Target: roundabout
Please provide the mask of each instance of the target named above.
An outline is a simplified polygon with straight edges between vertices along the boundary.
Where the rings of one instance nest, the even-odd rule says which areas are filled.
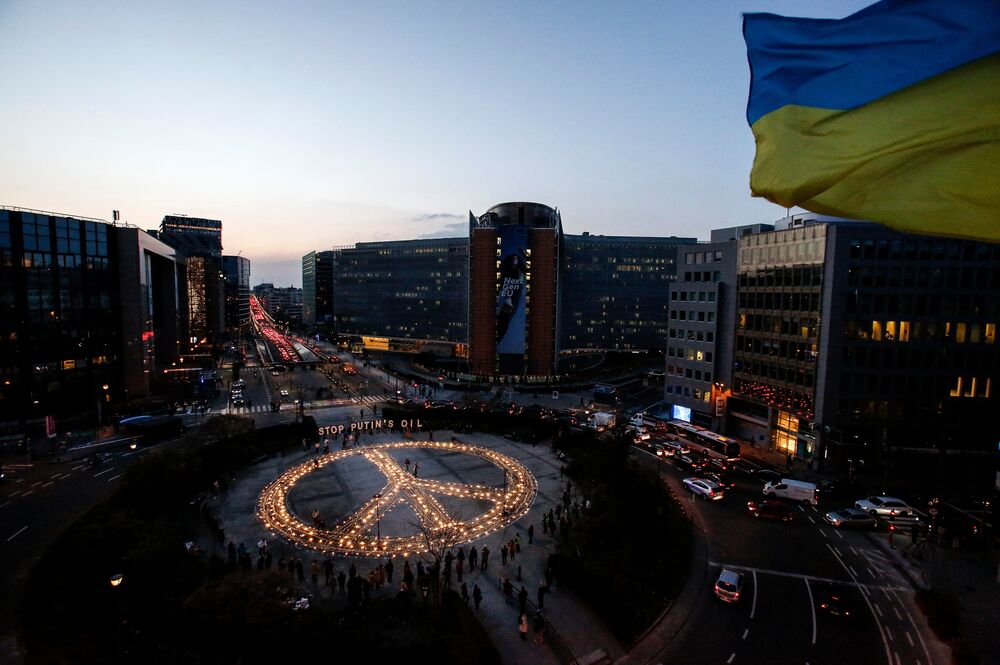
[[[263,489],[257,502],[257,518],[266,529],[296,545],[327,555],[380,557],[385,556],[408,556],[445,548],[477,539],[499,530],[516,521],[530,509],[537,491],[537,481],[530,471],[513,458],[485,447],[455,442],[403,441],[361,446],[319,456],[288,469]],[[359,459],[374,467],[386,482],[381,490],[329,528],[317,523],[309,524],[290,507],[289,496],[306,477],[346,461]],[[418,477],[416,468],[411,472],[408,457],[404,466],[393,455],[410,449],[478,458],[504,472],[504,485],[499,487],[483,483],[467,484]],[[382,536],[380,521],[400,507],[408,507],[416,517],[409,532]],[[450,506],[456,501],[488,507],[468,519],[462,519],[447,508],[439,497],[448,498]]]

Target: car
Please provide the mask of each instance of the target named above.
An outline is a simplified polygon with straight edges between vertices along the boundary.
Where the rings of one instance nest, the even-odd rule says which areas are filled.
[[[783,476],[778,472],[768,469],[756,469],[753,473],[755,479],[764,483],[779,482]]]
[[[290,394],[288,389],[280,389],[279,393],[281,397],[289,397]]]
[[[703,461],[698,457],[691,455],[675,455],[673,458],[674,464],[679,467],[693,472],[697,472],[701,470],[704,465]]]
[[[672,457],[675,455],[675,451],[662,443],[657,442],[652,444],[653,450],[657,456],[666,458],[667,457]]]
[[[752,500],[747,503],[748,511],[756,518],[779,520],[786,522],[792,521],[793,515],[791,508],[786,504],[779,500],[767,500],[758,502]]]
[[[232,400],[232,405],[236,407],[240,407],[246,405],[246,400],[240,395],[235,395]]]
[[[453,401],[443,400],[437,400],[429,402],[429,408],[448,409],[454,410],[458,408]]]
[[[694,477],[689,477],[682,480],[685,487],[695,495],[700,497],[705,500],[720,500],[724,498],[724,489],[717,484],[707,479]]]
[[[742,573],[727,568],[723,568],[714,586],[714,592],[717,597],[722,600],[729,603],[734,603],[739,601],[744,579]]]
[[[846,619],[851,617],[854,611],[852,604],[845,593],[830,586],[825,586],[817,590],[818,602],[820,609],[834,616]]]
[[[665,447],[673,451],[674,455],[688,455],[690,452],[689,448],[681,441],[676,439],[666,439],[661,442]]]
[[[708,464],[713,470],[719,473],[726,473],[735,469],[734,464],[726,459],[712,457],[714,458],[709,459]]]
[[[844,508],[838,510],[829,512],[825,514],[824,518],[827,522],[835,527],[841,528],[867,528],[875,526],[877,522],[877,517],[856,508]]]
[[[821,501],[842,500],[849,500],[859,496],[867,496],[867,490],[864,484],[855,481],[851,481],[836,479],[823,479],[817,485],[820,495]]]
[[[866,499],[862,499],[855,502],[855,507],[868,513],[874,516],[880,516],[887,517],[894,516],[905,517],[914,515],[914,509],[901,499],[885,496],[871,496]]]
[[[279,377],[281,374],[280,372],[276,370],[272,370],[271,373],[271,375],[275,377]]]
[[[736,483],[729,474],[721,473],[714,471],[708,471],[703,474],[703,477],[715,483],[724,489],[735,489]]]

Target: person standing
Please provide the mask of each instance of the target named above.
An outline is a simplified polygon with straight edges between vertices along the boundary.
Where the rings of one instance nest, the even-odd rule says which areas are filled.
[[[518,592],[518,601],[519,613],[524,614],[527,608],[528,592],[523,584]]]
[[[460,588],[461,596],[466,606],[468,606],[470,597],[468,588],[466,583],[464,581]]]
[[[522,612],[519,625],[519,631],[520,637],[522,641],[527,641],[528,625],[528,616]]]
[[[528,544],[533,544],[533,539],[534,529],[533,524],[529,524],[529,526],[527,530],[528,540]]]
[[[478,562],[478,553],[477,548],[473,545],[470,550],[469,557],[469,561],[470,571],[476,570]]]
[[[319,573],[320,571],[320,566],[318,561],[313,559],[310,565],[310,569],[311,581],[313,586],[318,586]]]
[[[545,584],[544,580],[539,580],[537,592],[537,606],[539,610],[544,609],[544,597],[547,592],[547,588]]]
[[[544,631],[545,623],[540,610],[535,612],[534,629],[534,643],[541,644],[544,640]]]
[[[463,580],[464,559],[459,558],[456,563],[456,569],[457,581],[462,582]]]
[[[482,600],[482,593],[480,587],[475,583],[473,590],[472,595],[476,611],[478,611]]]
[[[502,544],[500,549],[501,555],[502,565],[506,565],[508,556],[508,552],[509,548],[506,544]],[[484,565],[485,568],[485,562]]]
[[[490,551],[488,547],[484,545],[481,551],[481,570],[484,571],[487,569],[488,562]]]
[[[344,594],[346,585],[346,577],[345,573],[341,570],[337,576],[337,586],[340,594]]]
[[[392,585],[393,583],[393,574],[394,566],[390,558],[385,565],[384,570],[389,584]]]

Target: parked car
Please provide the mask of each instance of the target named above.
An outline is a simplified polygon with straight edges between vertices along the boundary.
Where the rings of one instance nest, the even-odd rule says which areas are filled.
[[[290,394],[288,389],[280,389],[279,393],[281,397],[289,397]]]
[[[739,600],[743,584],[743,574],[734,570],[723,568],[714,586],[714,592],[717,597],[726,602],[733,603]]]
[[[862,499],[855,502],[855,507],[868,513],[874,516],[888,517],[893,516],[904,517],[913,515],[914,509],[901,499],[884,496],[871,496],[866,499]]]
[[[760,502],[750,500],[747,504],[748,511],[756,518],[779,520],[786,522],[792,521],[793,515],[791,508],[786,504],[779,500],[767,500]]]
[[[856,508],[844,508],[839,510],[826,513],[824,519],[829,523],[835,527],[842,528],[869,528],[875,526],[877,522],[877,517]]]
[[[686,488],[694,494],[706,500],[720,500],[724,498],[724,489],[719,485],[709,480],[695,477],[689,477],[682,480]]]

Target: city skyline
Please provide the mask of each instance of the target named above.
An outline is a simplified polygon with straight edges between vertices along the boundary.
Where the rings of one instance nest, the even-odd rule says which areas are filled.
[[[293,14],[258,4],[226,8],[173,8],[152,14],[127,7],[7,4],[0,12],[10,38],[0,46],[7,67],[0,75],[6,90],[19,90],[0,108],[7,156],[0,168],[0,197],[4,204],[109,219],[112,207],[139,228],[155,228],[165,214],[177,213],[223,220],[225,253],[250,257],[253,282],[300,285],[299,260],[308,251],[363,241],[464,235],[468,209],[478,213],[503,200],[533,200],[560,207],[569,233],[708,236],[710,228],[780,219],[785,210],[749,196],[748,177],[755,146],[744,116],[749,73],[740,28],[742,12],[761,11],[831,18],[846,16],[866,3],[774,2],[715,2],[690,6],[631,5],[626,9],[597,5],[410,7],[357,8],[306,4]],[[272,232],[292,222],[297,233],[276,243]]]

